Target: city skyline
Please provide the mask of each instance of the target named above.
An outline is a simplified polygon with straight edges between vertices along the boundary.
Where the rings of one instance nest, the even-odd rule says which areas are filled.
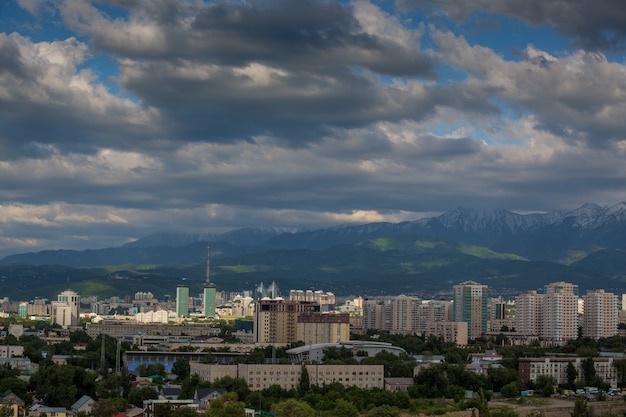
[[[199,224],[217,233],[237,228],[258,226],[311,228],[382,221],[415,220],[461,206],[535,212],[571,209],[588,202],[609,205],[626,200],[624,119],[626,74],[623,51],[625,35],[620,4],[607,1],[576,0],[551,7],[541,2],[462,2],[405,0],[337,2],[273,0],[266,2],[92,2],[84,0],[20,1],[0,3],[0,194],[0,256],[49,249],[93,249],[117,246],[159,231],[197,232]]]

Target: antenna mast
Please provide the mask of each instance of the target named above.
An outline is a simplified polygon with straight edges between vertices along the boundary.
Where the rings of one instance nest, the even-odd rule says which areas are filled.
[[[207,248],[206,268],[206,285],[208,286],[210,283],[210,257],[211,251],[210,240],[208,237]]]

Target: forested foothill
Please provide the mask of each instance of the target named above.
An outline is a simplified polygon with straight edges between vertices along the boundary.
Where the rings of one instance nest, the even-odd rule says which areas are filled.
[[[398,416],[402,413],[441,415],[452,411],[471,410],[477,415],[516,415],[509,409],[500,407],[490,411],[487,405],[492,398],[517,404],[527,400],[519,395],[521,390],[533,390],[535,397],[565,396],[564,392],[594,386],[599,388],[599,394],[584,401],[608,401],[608,385],[594,372],[592,358],[602,351],[621,352],[626,351],[626,338],[617,336],[597,341],[579,338],[559,347],[517,346],[500,346],[483,339],[474,340],[470,346],[460,347],[436,337],[425,338],[415,335],[398,335],[371,331],[364,335],[352,335],[353,339],[389,342],[404,349],[407,353],[398,356],[385,352],[369,357],[362,352],[352,352],[344,348],[327,350],[322,361],[327,364],[352,364],[357,363],[385,365],[385,377],[412,377],[414,382],[406,391],[345,387],[339,383],[317,386],[311,385],[304,372],[296,390],[286,390],[276,385],[261,391],[251,391],[244,379],[226,377],[213,382],[201,381],[198,375],[191,374],[188,361],[178,360],[169,373],[162,364],[141,365],[137,369],[137,375],[126,372],[123,367],[116,373],[117,341],[110,337],[90,338],[84,330],[69,332],[69,340],[54,344],[46,344],[43,336],[61,329],[44,323],[24,321],[25,328],[39,331],[41,337],[29,335],[18,338],[7,334],[2,344],[24,346],[24,355],[37,365],[31,375],[23,375],[6,365],[0,366],[0,394],[12,393],[24,400],[27,407],[37,401],[47,406],[69,408],[85,394],[97,400],[91,414],[95,417],[108,417],[131,406],[142,407],[144,400],[157,399],[164,384],[180,385],[179,399],[192,399],[198,388],[220,388],[228,392],[206,409],[206,416],[244,416],[244,407],[264,410],[277,416]],[[568,382],[559,386],[551,377],[540,377],[526,386],[519,385],[518,359],[522,357],[541,357],[546,355],[568,355],[582,357],[583,373],[568,368]],[[247,363],[262,363],[272,358],[281,363],[288,363],[287,349],[295,346],[256,348],[236,361]],[[489,350],[496,350],[503,358],[498,366],[491,367],[481,374],[469,368],[471,354]],[[626,387],[626,359],[615,359],[614,363],[619,379],[619,388]],[[185,417],[188,410],[160,407],[156,417]],[[440,356],[444,359],[441,363],[419,364],[414,355],[423,360]],[[211,353],[221,348],[204,349],[207,355],[202,361],[209,363],[216,360]],[[152,382],[148,386],[135,384],[136,379],[150,376]],[[67,364],[59,365],[52,360],[55,355],[63,355]],[[121,343],[121,352],[138,347]],[[3,319],[0,323],[6,328],[14,319]],[[578,401],[575,397],[567,397],[571,402]]]

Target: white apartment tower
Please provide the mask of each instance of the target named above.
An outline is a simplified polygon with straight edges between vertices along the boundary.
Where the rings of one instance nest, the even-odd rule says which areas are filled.
[[[584,300],[583,329],[583,336],[596,340],[600,338],[606,338],[611,337],[617,334],[617,325],[618,303],[616,295],[600,289],[595,291],[590,291],[586,293]]]
[[[392,307],[391,310],[392,314],[391,321],[391,332],[401,334],[410,334],[417,333],[420,327],[419,314],[421,303],[420,299],[416,297],[411,297],[404,295],[399,295],[391,300]]]
[[[516,332],[531,335],[538,335],[541,333],[542,325],[542,310],[544,294],[538,294],[535,290],[520,294],[516,297],[516,305],[515,326]]]
[[[542,311],[542,330],[541,335],[546,342],[557,344],[564,344],[569,340],[577,338],[578,334],[578,287],[577,285],[561,281],[546,285]]]

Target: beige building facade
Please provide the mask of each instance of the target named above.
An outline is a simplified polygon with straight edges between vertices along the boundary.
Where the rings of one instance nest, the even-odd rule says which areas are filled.
[[[615,294],[601,290],[591,291],[587,292],[584,299],[583,328],[583,336],[594,340],[611,337],[617,335],[618,313],[618,301]]]
[[[246,380],[250,389],[255,391],[266,389],[273,385],[279,385],[282,389],[297,389],[301,377],[302,365],[298,364],[247,364],[225,365],[190,363],[190,371],[192,375],[196,374],[204,381],[212,382],[227,375],[233,378],[242,378]],[[325,384],[340,383],[346,387],[353,386],[365,389],[384,387],[384,365],[333,365],[307,364],[305,366],[309,375],[311,385],[321,386]]]

